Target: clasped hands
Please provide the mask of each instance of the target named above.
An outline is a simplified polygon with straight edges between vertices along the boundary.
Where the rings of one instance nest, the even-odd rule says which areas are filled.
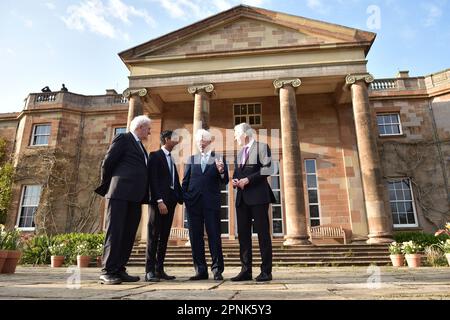
[[[233,187],[238,188],[242,189],[240,190],[244,190],[244,189],[250,182],[248,178],[243,178],[245,179],[233,179],[232,182]]]

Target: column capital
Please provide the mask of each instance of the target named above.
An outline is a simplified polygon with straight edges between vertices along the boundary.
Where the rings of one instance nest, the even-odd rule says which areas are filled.
[[[358,81],[364,81],[368,84],[372,83],[375,80],[373,76],[369,73],[364,73],[366,74],[350,74],[346,76],[346,85],[350,85],[354,84]]]
[[[196,84],[188,87],[188,92],[193,95],[198,93],[199,92],[203,91],[207,93],[212,93],[214,90],[214,85],[212,84]]]
[[[137,89],[133,89],[129,88],[125,90],[122,95],[126,98],[129,98],[134,95],[138,95],[140,97],[144,97],[148,94],[148,90],[145,88]]]
[[[276,90],[283,88],[285,86],[292,86],[293,88],[297,88],[301,86],[302,82],[299,78],[293,78],[289,79],[280,79],[274,80],[273,84]]]

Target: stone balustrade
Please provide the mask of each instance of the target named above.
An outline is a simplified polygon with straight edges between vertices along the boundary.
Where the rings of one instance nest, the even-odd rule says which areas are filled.
[[[128,105],[128,99],[120,95],[109,95],[87,96],[72,93],[68,92],[47,92],[43,93],[34,93],[30,94],[26,102],[25,110],[40,108],[47,105],[62,104],[73,104],[77,106],[77,107],[81,106],[85,108],[94,107],[103,107],[101,106],[109,107],[115,105]]]

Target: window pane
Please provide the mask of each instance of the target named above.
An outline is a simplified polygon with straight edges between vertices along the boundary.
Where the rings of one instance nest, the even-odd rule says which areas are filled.
[[[384,124],[384,120],[383,116],[378,115],[377,117],[377,121],[378,125],[380,125]]]
[[[392,126],[385,126],[385,128],[386,134],[390,135],[394,133],[393,132]]]
[[[273,191],[276,201],[276,204],[280,204],[281,203],[280,198],[280,191]]]
[[[254,125],[255,123],[255,117],[254,116],[250,116],[249,119],[249,123],[250,125]]]
[[[379,131],[380,135],[385,135],[386,133],[385,126],[379,126]]]
[[[400,222],[399,215],[397,214],[393,214],[393,223],[397,225],[401,223]]]
[[[309,203],[312,204],[318,203],[318,195],[317,190],[310,190],[308,191]]]
[[[400,134],[401,132],[400,131],[400,127],[398,125],[394,125],[396,126],[393,126],[393,133],[396,134]]]
[[[230,233],[228,231],[228,223],[227,221],[225,222],[221,222],[221,234],[226,234]]]
[[[310,208],[310,218],[318,218],[320,217],[319,212],[319,206],[317,205],[311,205]]]
[[[314,173],[316,172],[315,167],[315,160],[305,160],[306,173]]]
[[[261,114],[261,105],[260,104],[256,104],[255,107],[255,114]]]
[[[315,175],[308,175],[307,178],[307,184],[308,188],[317,188],[317,180]]]
[[[320,226],[320,220],[318,219],[314,219],[312,220],[311,221],[311,226],[313,227]]]
[[[280,189],[280,180],[279,176],[272,176],[271,179],[271,183],[272,189]]]
[[[406,214],[399,214],[400,222],[400,224],[408,224],[407,218]]]
[[[240,115],[241,114],[240,111],[240,106],[239,105],[235,105],[234,108],[234,114],[236,115]]]
[[[49,136],[35,136],[34,139],[34,143],[32,144],[37,145],[48,145],[48,140]]]
[[[248,114],[254,114],[255,109],[253,104],[249,104],[251,105],[248,105]]]
[[[399,116],[397,115],[391,115],[390,118],[391,123],[394,124],[399,123]]]
[[[272,209],[272,213],[273,219],[281,219],[282,217],[282,211],[280,206],[274,206],[273,204]]]
[[[220,213],[220,219],[223,220],[228,220],[228,208],[221,208]]]
[[[36,128],[35,133],[38,135],[49,135],[50,133],[50,125],[37,125]]]
[[[114,133],[115,136],[119,134],[126,133],[126,129],[125,127],[121,127],[119,128],[115,128]]]
[[[283,233],[282,225],[282,221],[278,220],[274,220],[276,221],[273,221],[273,233],[278,234],[279,234]]]
[[[240,114],[242,115],[246,115],[247,113],[247,107],[246,105],[242,105],[240,108],[241,110]]]
[[[221,193],[221,205],[224,206],[228,205],[228,193]]]
[[[411,211],[412,212],[408,212],[407,216],[408,224],[416,224],[414,213]]]
[[[235,117],[235,125],[239,125],[241,122],[240,121],[240,117]]]

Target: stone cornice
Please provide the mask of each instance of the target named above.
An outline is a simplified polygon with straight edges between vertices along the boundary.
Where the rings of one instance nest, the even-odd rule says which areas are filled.
[[[123,97],[128,98],[129,98],[134,95],[138,95],[140,97],[145,97],[148,93],[147,89],[146,88],[142,88],[140,89],[126,89],[123,93]]]
[[[199,84],[197,85],[193,85],[188,87],[188,92],[191,94],[195,94],[199,92],[203,91],[207,93],[212,93],[214,90],[214,85],[212,84]]]
[[[346,85],[350,85],[354,84],[359,81],[364,81],[368,84],[372,83],[375,79],[374,78],[371,74],[367,73],[363,74],[350,74],[346,76]]]

